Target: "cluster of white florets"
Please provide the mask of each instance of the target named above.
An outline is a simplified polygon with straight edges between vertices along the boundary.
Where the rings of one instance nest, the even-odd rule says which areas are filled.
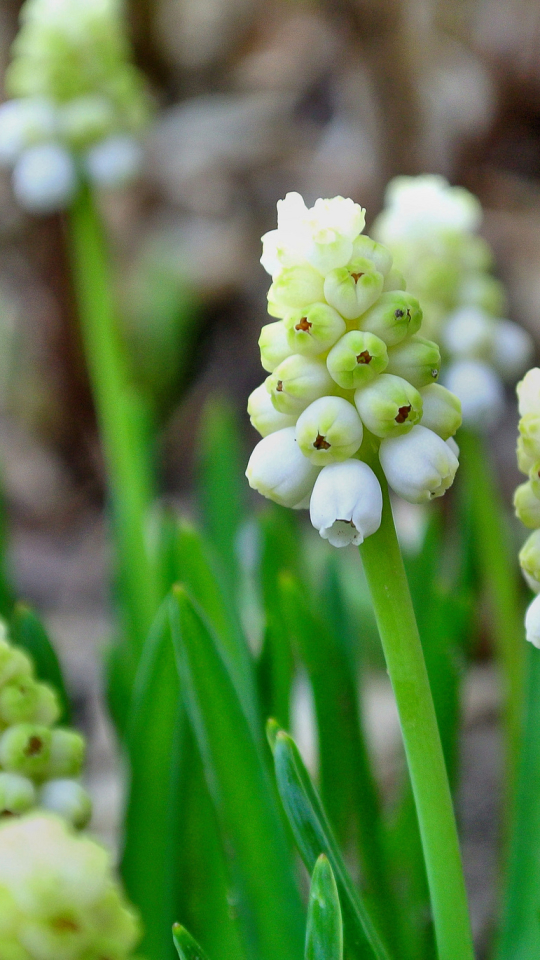
[[[517,387],[518,400],[520,416],[517,450],[517,458],[520,471],[528,476],[528,480],[516,489],[514,500],[516,515],[526,527],[533,530],[520,552],[519,558],[522,571],[529,586],[536,594],[540,594],[540,368],[530,369]],[[529,641],[540,648],[540,596],[537,596],[528,609],[526,617],[526,634]]]
[[[77,779],[81,771],[85,750],[84,738],[75,730],[56,726],[60,713],[58,697],[51,687],[36,680],[32,662],[23,650],[9,643],[4,625],[0,620],[0,819],[20,815],[37,806],[57,812],[78,827],[83,827],[89,820],[91,813],[91,801],[86,791]]]
[[[0,957],[4,960],[127,960],[140,937],[139,919],[127,902],[113,874],[109,853],[94,841],[74,832],[64,821],[52,814],[33,813],[18,820],[6,821],[0,828]]]
[[[362,233],[366,211],[348,198],[319,199],[309,210],[300,195],[292,192],[278,204],[278,229],[264,235],[262,263],[273,279],[268,295],[269,313],[278,320],[263,327],[259,341],[262,366],[270,375],[249,397],[248,410],[253,425],[263,437],[252,453],[246,473],[251,486],[274,501],[293,508],[309,507],[313,524],[335,547],[359,542],[379,528],[383,500],[379,483],[371,468],[362,461],[362,443],[378,445],[381,465],[392,489],[411,503],[420,503],[442,495],[452,482],[458,466],[457,447],[452,438],[462,421],[458,398],[437,383],[441,358],[437,344],[418,335],[423,316],[417,299],[405,291],[404,277],[393,268],[391,252]]]
[[[137,174],[142,158],[139,135],[148,112],[142,80],[131,62],[120,3],[116,0],[26,0],[21,12],[21,28],[13,46],[13,60],[8,70],[6,81],[8,92],[14,98],[0,106],[0,164],[12,169],[12,180],[15,196],[22,207],[33,213],[49,213],[68,207],[84,179],[106,189],[121,186]]]
[[[407,286],[421,301],[424,315],[422,331],[440,342],[443,358],[442,380],[462,401],[463,423],[478,430],[488,430],[496,425],[504,408],[504,383],[513,384],[530,363],[533,347],[530,335],[518,325],[502,317],[506,306],[503,285],[492,275],[493,257],[488,244],[477,234],[483,216],[479,201],[466,189],[452,186],[441,176],[426,175],[415,177],[397,177],[388,186],[384,209],[375,222],[372,234],[391,249],[395,262],[407,278]]]

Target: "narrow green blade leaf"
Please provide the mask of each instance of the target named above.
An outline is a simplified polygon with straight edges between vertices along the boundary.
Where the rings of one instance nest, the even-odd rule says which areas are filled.
[[[180,960],[207,960],[207,956],[199,945],[183,926],[179,924],[173,924],[173,940]]]
[[[222,653],[220,641],[200,609],[190,598],[183,587],[175,587],[170,604],[170,620],[182,691],[203,760],[207,780],[224,834],[234,854],[231,864],[238,887],[240,919],[244,926],[249,954],[258,960],[298,960],[303,950],[303,921],[299,895],[295,884],[290,854],[261,749],[251,729]]]
[[[341,911],[338,892],[336,883],[330,862],[325,855],[321,854],[316,863],[313,873],[310,888],[306,935],[305,960],[343,960],[343,932]]]
[[[337,883],[343,914],[345,949],[348,957],[357,960],[389,960],[389,955],[379,935],[367,906],[352,882],[320,800],[312,784],[295,743],[274,721],[268,723],[268,735],[273,751],[278,789],[299,850],[307,869],[312,872],[320,853],[325,853],[331,864]]]
[[[61,722],[69,725],[71,719],[71,706],[59,660],[43,625],[35,613],[29,607],[19,602],[15,607],[10,625],[10,634],[13,642],[26,650],[33,659],[37,676],[40,680],[49,684],[54,688],[58,695],[62,709]]]

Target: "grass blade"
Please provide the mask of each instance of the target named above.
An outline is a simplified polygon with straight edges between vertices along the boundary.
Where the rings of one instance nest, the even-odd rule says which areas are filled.
[[[179,924],[173,924],[173,940],[180,960],[207,960],[207,956],[199,945],[183,926]]]
[[[341,911],[337,887],[330,863],[325,855],[321,854],[316,863],[312,876],[309,898],[306,937],[305,960],[343,960],[343,933]]]

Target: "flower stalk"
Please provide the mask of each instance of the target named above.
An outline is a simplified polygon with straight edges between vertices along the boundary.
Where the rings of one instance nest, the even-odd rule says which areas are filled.
[[[399,713],[403,739],[416,806],[430,892],[439,960],[473,960],[474,955],[460,851],[451,795],[428,677],[405,572],[393,520],[387,484],[375,450],[370,453],[363,448],[363,455],[378,477],[383,493],[383,509],[381,527],[362,543],[360,552],[371,595],[379,631]]]

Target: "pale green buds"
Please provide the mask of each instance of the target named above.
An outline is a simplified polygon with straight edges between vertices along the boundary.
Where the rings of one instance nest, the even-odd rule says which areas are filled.
[[[89,94],[70,101],[62,106],[59,111],[58,121],[61,133],[70,146],[80,150],[109,135],[115,126],[115,114],[113,106],[109,99],[100,94]]]
[[[333,382],[325,364],[319,361],[299,355],[292,355],[283,361],[266,380],[267,389],[271,396],[273,404],[279,412],[290,415],[298,414],[314,400],[333,392]]]
[[[391,252],[381,244],[375,241],[368,236],[361,234],[353,241],[352,259],[364,258],[369,260],[373,263],[375,270],[382,274],[385,278],[389,273],[392,267],[393,258]]]
[[[50,752],[46,771],[48,778],[55,778],[76,777],[80,772],[85,757],[85,740],[76,730],[56,728],[51,731]]]
[[[522,436],[518,436],[517,446],[516,451],[518,467],[521,472],[528,475],[530,471],[536,462],[537,456],[536,452],[533,450],[529,450]]]
[[[35,711],[32,719],[36,723],[51,726],[57,722],[61,712],[58,697],[55,691],[46,684],[38,683],[37,700]]]
[[[540,416],[532,413],[527,413],[519,420],[519,431],[520,437],[518,443],[523,455],[523,463],[527,457],[528,469],[522,471],[529,473],[531,469],[540,458]],[[522,468],[520,463],[520,470]]]
[[[36,804],[36,793],[35,788],[31,780],[16,773],[0,772],[0,819],[8,816],[21,815],[31,809]]]
[[[418,301],[412,295],[398,291],[382,294],[372,308],[361,317],[358,322],[360,329],[373,333],[385,342],[389,346],[393,346],[419,330],[422,320],[422,313]]]
[[[322,275],[314,268],[306,264],[283,269],[273,282],[268,293],[269,314],[282,318],[289,312],[293,310],[301,310],[310,305],[324,300],[324,281]]]
[[[529,481],[518,486],[514,495],[514,507],[517,516],[526,527],[533,529],[540,527],[540,500],[534,490],[533,484]]]
[[[436,433],[445,441],[454,435],[461,425],[461,404],[457,396],[440,384],[431,384],[420,390],[423,404],[423,412],[421,420],[421,425]]]
[[[260,349],[261,363],[263,369],[270,373],[287,357],[292,353],[287,338],[287,331],[284,325],[280,320],[272,323],[267,324],[262,327],[258,343]]]
[[[38,699],[38,685],[31,677],[21,678],[14,682],[9,683],[0,689],[0,721],[4,726],[34,720]]]
[[[247,408],[251,423],[256,430],[264,437],[276,431],[294,425],[296,421],[296,415],[288,415],[281,413],[276,409],[268,392],[266,383],[263,383],[253,391],[248,399],[248,403]]]
[[[540,529],[536,529],[528,538],[522,548],[519,554],[519,560],[523,574],[528,584],[534,592],[540,592]]]
[[[407,380],[418,389],[437,382],[441,363],[440,351],[436,343],[419,336],[410,336],[398,344],[388,349],[388,364],[386,372],[402,377]]]
[[[347,333],[337,342],[330,352],[327,358],[327,367],[334,381],[344,389],[354,389],[364,386],[372,380],[388,366],[388,353],[386,345],[380,338],[369,332],[355,330]]]
[[[404,291],[406,290],[406,282],[402,273],[393,267],[385,278],[383,289],[383,292]]]
[[[528,416],[540,416],[540,368],[533,368],[527,372],[523,378],[516,386],[516,391],[518,398],[518,404],[520,416],[524,418]]]
[[[92,814],[92,803],[89,794],[77,781],[67,778],[50,780],[44,784],[39,793],[39,806],[61,816],[79,830],[83,828],[88,824]]]
[[[380,272],[374,269],[374,264],[366,258],[359,257],[346,266],[332,271],[327,275],[324,281],[324,295],[327,301],[344,317],[349,320],[354,320],[366,311],[378,298],[383,288],[384,278]]]
[[[343,461],[353,456],[360,447],[363,436],[362,423],[354,406],[346,400],[336,396],[326,396],[315,401],[299,416],[296,428],[296,438],[301,451],[314,465],[321,466],[337,461]]]
[[[50,729],[42,725],[24,724],[20,724],[9,727],[0,738],[0,765],[9,772],[19,773],[32,778],[40,778],[46,775],[50,759],[52,734]]]
[[[304,309],[291,312],[285,316],[283,323],[286,333],[289,351],[308,356],[315,356],[325,352],[333,346],[336,342],[346,331],[346,323],[336,310],[324,303],[316,303]]]
[[[396,436],[409,432],[413,426],[420,421],[422,414],[422,399],[418,390],[405,380],[397,376],[383,373],[367,386],[356,391],[354,397],[355,404],[363,422],[374,435],[381,438]]]

